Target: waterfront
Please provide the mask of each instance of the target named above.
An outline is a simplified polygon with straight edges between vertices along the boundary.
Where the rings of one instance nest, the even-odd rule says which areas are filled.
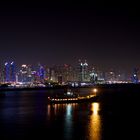
[[[118,140],[129,138],[138,139],[139,134],[139,130],[137,129],[139,120],[139,90],[132,93],[133,89],[132,86],[130,93],[128,88],[128,90],[125,94],[120,90],[111,93],[102,97],[100,102],[87,103],[83,103],[77,104],[78,103],[68,104],[58,104],[50,105],[47,101],[47,97],[59,91],[60,95],[63,90],[54,90],[46,91],[48,90],[36,91],[7,91],[5,97],[0,98],[0,135],[2,140],[9,139],[27,139],[29,136],[33,139],[54,139],[71,140],[75,139],[80,140],[109,140],[120,139]],[[89,91],[92,91],[92,89],[88,88],[86,89],[77,89],[77,93],[78,92],[83,95],[89,94]]]

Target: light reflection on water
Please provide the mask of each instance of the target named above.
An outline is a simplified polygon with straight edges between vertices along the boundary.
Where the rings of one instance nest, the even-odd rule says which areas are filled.
[[[89,136],[90,140],[101,140],[101,119],[99,114],[99,110],[100,108],[99,103],[92,103],[91,106],[92,113],[90,117],[89,124]]]
[[[47,103],[47,99],[54,91],[48,92],[30,91],[19,91],[15,92],[7,92],[5,97],[0,99],[0,134],[1,138],[4,137],[3,139],[14,139],[14,140],[22,138],[27,139],[29,135],[34,139],[52,139],[77,140],[107,140],[122,139],[123,135],[125,140],[129,136],[136,137],[131,139],[138,139],[136,136],[139,136],[139,129],[135,126],[139,126],[139,114],[139,99],[140,93],[136,94],[128,92],[128,95],[123,93],[119,94],[115,93],[107,94],[107,97],[103,97],[103,99],[98,103],[62,104],[58,104],[50,105]],[[82,95],[86,95],[90,91],[86,89],[81,89],[79,91]],[[127,132],[125,134],[124,130]],[[131,112],[133,109],[133,113]]]
[[[9,97],[8,95],[5,99],[0,99],[0,121],[1,125],[6,129],[2,129],[3,135],[4,137],[8,138],[12,137],[13,138],[21,136],[28,137],[28,134],[32,135],[33,138],[40,137],[44,138],[43,137],[47,138],[51,136],[53,140],[58,138],[64,140],[78,139],[85,140],[85,139],[90,140],[101,140],[101,120],[100,116],[98,112],[100,110],[100,106],[99,103],[85,103],[77,104],[79,103],[61,104],[53,104],[51,105],[46,102],[47,97],[41,95],[43,95],[44,94],[32,96],[32,95],[25,96],[18,94],[18,96],[12,96],[13,94]],[[56,133],[59,135],[54,135],[54,133]],[[32,133],[31,132],[31,131],[36,131]]]
[[[66,140],[67,139],[72,139],[72,128],[73,124],[72,115],[72,111],[74,106],[71,105],[73,104],[68,104],[66,107],[66,114],[64,128],[66,129],[64,131]]]
[[[86,135],[82,138],[82,134],[79,135],[80,140],[81,139],[85,139],[85,138],[91,140],[101,140],[101,119],[99,113],[100,108],[100,104],[99,103],[83,104],[78,104],[76,103],[72,104],[60,104],[48,105],[47,108],[47,114],[48,118],[49,118],[53,117],[50,115],[54,114],[56,119],[62,113],[63,113],[64,125],[64,139],[71,140],[74,136],[75,126],[76,122],[80,122],[78,123],[82,126],[81,127],[85,127],[85,129],[86,133],[83,135]],[[86,118],[86,120],[83,119]],[[77,127],[79,128],[81,126]],[[79,131],[77,130],[76,130],[77,132]],[[85,122],[87,123],[84,123]],[[86,130],[87,129],[89,130]]]

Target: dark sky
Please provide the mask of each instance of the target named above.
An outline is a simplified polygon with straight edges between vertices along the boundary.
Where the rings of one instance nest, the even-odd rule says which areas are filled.
[[[86,59],[89,64],[92,64],[102,69],[114,68],[115,69],[124,69],[129,71],[135,67],[140,67],[140,62],[139,64],[140,56],[140,14],[139,5],[133,1],[130,3],[123,1],[112,2],[110,1],[95,1],[84,3],[72,3],[70,0],[69,3],[59,2],[54,1],[51,3],[45,3],[38,2],[26,3],[22,2],[18,3],[10,2],[12,3],[1,3],[0,6],[0,62],[2,63],[5,61],[10,61],[14,60],[18,64],[26,63],[29,64],[35,64],[39,62],[48,65],[68,63],[69,64],[76,64],[78,61],[78,59]]]

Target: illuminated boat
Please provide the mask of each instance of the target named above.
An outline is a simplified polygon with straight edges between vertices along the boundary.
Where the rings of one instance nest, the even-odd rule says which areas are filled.
[[[65,94],[59,95],[57,95],[53,97],[48,97],[49,104],[50,103],[79,103],[88,102],[92,102],[97,101],[97,96],[95,95],[81,96],[77,95],[79,94],[73,94],[75,93],[69,91]]]

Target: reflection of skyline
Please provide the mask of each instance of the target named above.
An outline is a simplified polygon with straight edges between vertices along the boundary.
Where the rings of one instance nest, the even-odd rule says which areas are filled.
[[[71,123],[73,123],[72,118],[73,120],[73,115],[72,114],[73,108],[72,104],[68,104],[67,106],[66,104],[66,112],[65,119],[64,130],[65,138],[68,139],[72,139],[72,128],[73,124]]]
[[[101,140],[101,119],[99,114],[99,110],[100,108],[99,103],[92,103],[91,109],[92,111],[92,113],[90,117],[89,127],[89,131],[90,139],[93,140]]]
[[[82,120],[83,114],[82,116],[78,116],[80,115],[80,112],[76,112],[79,110],[78,108],[84,107],[84,109],[82,109],[82,111],[85,115],[89,109],[92,111],[92,114],[89,114],[89,117],[87,118],[88,124],[88,131],[89,139],[94,140],[101,140],[101,119],[99,113],[100,107],[99,103],[92,103],[90,107],[90,108],[88,108],[89,106],[84,105],[80,104],[55,104],[51,106],[49,104],[48,107],[47,115],[50,119],[51,117],[55,118],[59,117],[62,114],[64,118],[64,135],[65,139],[72,139],[73,136],[75,132],[74,133],[75,127],[74,125],[76,122],[81,125],[81,128],[84,124],[84,121],[86,120]],[[75,121],[75,115],[77,116]],[[81,118],[80,120],[78,119],[79,117]],[[79,131],[78,129],[77,131]]]
[[[72,114],[72,110],[78,105],[75,103],[71,104],[51,104],[53,105],[48,104],[47,107],[47,113],[46,111],[48,118],[51,118],[52,116],[56,116],[56,117],[60,115],[61,114],[65,113],[66,118],[67,117],[70,117]]]
[[[55,119],[61,121],[60,116],[63,118],[64,116],[64,123],[63,121],[64,128],[64,132],[63,132],[65,140],[66,139],[72,139],[73,135],[73,128],[74,130],[73,121],[74,113],[75,109],[79,106],[78,105],[77,103],[73,103],[71,104],[56,104],[48,105],[47,108],[47,115],[49,120],[51,120]]]

